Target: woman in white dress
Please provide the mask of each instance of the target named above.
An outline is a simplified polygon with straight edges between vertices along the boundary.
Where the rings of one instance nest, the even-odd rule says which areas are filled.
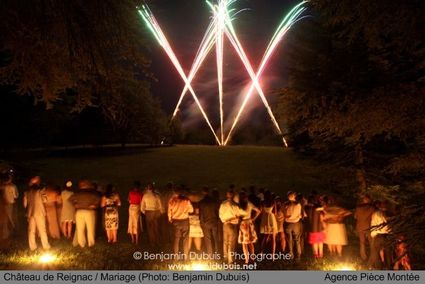
[[[328,198],[328,199],[324,207],[324,215],[323,219],[325,226],[325,236],[326,234],[325,242],[328,246],[330,254],[333,255],[337,255],[342,258],[342,252],[343,246],[347,245],[348,241],[347,234],[344,222],[344,218],[352,214],[351,212],[343,208],[336,205],[334,198]]]
[[[192,204],[194,208],[194,210],[193,214],[189,215],[189,234],[188,247],[190,252],[192,245],[193,243],[195,247],[195,248],[198,252],[201,251],[202,245],[202,240],[204,236],[203,231],[200,224],[199,213],[199,206],[197,202],[193,202]]]
[[[75,209],[73,204],[72,203],[69,199],[74,193],[72,190],[72,182],[68,181],[65,186],[65,188],[61,191],[62,207],[60,216],[60,220],[62,232],[65,237],[65,238],[70,239],[72,235],[72,231],[73,225],[75,222]]]

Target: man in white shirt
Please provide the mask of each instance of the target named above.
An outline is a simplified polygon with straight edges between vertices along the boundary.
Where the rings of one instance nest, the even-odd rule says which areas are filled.
[[[173,197],[169,200],[168,207],[168,217],[169,223],[171,223],[173,227],[174,238],[173,245],[173,250],[175,254],[179,253],[180,244],[182,241],[183,253],[184,259],[187,259],[189,251],[189,232],[190,228],[189,219],[189,214],[194,212],[193,206],[190,201],[187,197],[183,195],[183,190],[178,187],[174,188],[174,193]]]
[[[230,188],[226,194],[226,200],[221,203],[219,210],[219,217],[223,224],[223,255],[226,260],[227,258],[228,264],[233,262],[232,256],[235,251],[238,233],[239,213],[239,206],[234,201],[235,192]]]
[[[43,201],[45,198],[41,184],[41,180],[39,176],[31,178],[29,185],[29,190],[25,194],[23,200],[23,204],[26,209],[26,213],[28,220],[28,241],[30,250],[33,251],[37,249],[36,236],[37,234],[39,236],[44,250],[50,249],[50,245],[48,241],[46,225],[46,212]]]
[[[288,192],[287,196],[289,201],[285,203],[284,208],[284,215],[285,219],[284,222],[285,228],[284,228],[289,251],[292,257],[295,258],[294,251],[294,243],[296,248],[297,254],[296,258],[298,261],[301,257],[302,250],[301,249],[302,221],[301,223],[304,213],[301,204],[296,200],[297,194],[296,192]]]
[[[141,203],[141,212],[145,215],[149,242],[154,246],[159,247],[160,243],[159,222],[161,216],[164,212],[160,195],[156,192],[154,190],[153,184],[149,184],[146,189],[145,193],[143,195]]]
[[[16,186],[13,182],[12,177],[11,175],[7,175],[2,187],[3,187],[2,194],[3,192],[3,198],[5,202],[5,209],[9,222],[13,231],[14,230],[16,229],[17,221],[16,200],[18,199],[19,195],[19,194],[18,190]]]
[[[372,214],[371,221],[371,230],[372,244],[371,253],[368,265],[376,269],[380,269],[382,268],[389,269],[391,264],[391,251],[388,247],[387,241],[390,230],[389,226],[387,224],[387,216],[388,203],[380,201],[382,202],[377,202],[378,209]]]

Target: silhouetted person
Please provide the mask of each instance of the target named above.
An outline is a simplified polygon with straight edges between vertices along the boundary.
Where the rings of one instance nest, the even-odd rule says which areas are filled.
[[[199,215],[201,226],[203,231],[206,248],[207,253],[211,255],[215,252],[220,252],[219,240],[218,231],[219,218],[218,209],[218,201],[213,198],[209,193],[209,189],[205,186],[202,191],[204,197],[199,203]]]
[[[219,216],[223,224],[223,255],[225,259],[227,259],[228,263],[233,263],[232,254],[235,252],[238,233],[239,213],[239,206],[234,200],[235,192],[230,188],[226,194],[227,200],[223,201],[219,209]]]
[[[354,217],[356,220],[356,230],[358,234],[360,247],[360,255],[363,261],[368,260],[368,255],[370,255],[370,249],[368,254],[366,251],[366,247],[368,244],[370,248],[371,247],[372,240],[370,232],[370,228],[371,220],[372,215],[376,209],[372,202],[371,198],[367,195],[361,197],[360,202],[357,206],[355,210]]]

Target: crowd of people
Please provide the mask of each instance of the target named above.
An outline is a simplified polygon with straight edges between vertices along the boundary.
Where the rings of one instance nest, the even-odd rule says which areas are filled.
[[[324,257],[324,245],[328,246],[328,255],[340,259],[344,253],[342,248],[348,244],[347,231],[345,221],[348,216],[353,215],[359,240],[359,254],[370,269],[411,269],[409,257],[404,237],[400,236],[394,246],[388,245],[391,229],[386,221],[389,215],[388,203],[384,201],[373,201],[367,194],[361,197],[357,206],[353,212],[342,207],[333,196],[321,195],[314,191],[307,197],[292,191],[284,198],[268,190],[261,188],[257,190],[254,186],[237,190],[233,184],[228,187],[224,201],[220,199],[219,191],[204,187],[198,192],[191,191],[182,186],[175,186],[170,182],[161,194],[152,182],[143,188],[137,180],[127,194],[128,218],[127,231],[133,244],[139,245],[142,233],[146,234],[150,250],[157,251],[168,242],[172,247],[172,252],[187,257],[190,251],[203,252],[211,256],[219,254],[229,263],[234,263],[233,255],[241,244],[244,262],[249,263],[255,253],[269,253],[274,256],[278,252],[288,253],[293,260],[297,261],[306,256],[319,259]],[[52,239],[67,238],[74,246],[87,247],[95,246],[96,234],[104,231],[108,243],[112,244],[117,243],[121,217],[119,208],[123,205],[120,194],[112,183],[103,187],[86,179],[81,180],[75,185],[70,181],[66,182],[63,187],[44,184],[39,176],[35,176],[30,179],[22,198],[28,224],[28,246],[31,251],[38,249],[37,237],[43,249],[50,249]],[[11,174],[3,174],[1,178],[0,219],[0,238],[2,242],[9,239],[19,224],[16,205],[20,194]]]

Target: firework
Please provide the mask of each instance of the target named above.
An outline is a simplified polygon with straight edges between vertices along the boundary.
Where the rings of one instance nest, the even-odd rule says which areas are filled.
[[[207,0],[206,2],[212,11],[213,15],[212,19],[202,40],[188,76],[184,72],[169,43],[152,13],[145,4],[139,12],[149,29],[167,54],[175,67],[184,81],[185,85],[177,104],[173,113],[172,119],[176,116],[185,95],[188,90],[192,95],[205,120],[219,145],[227,145],[254,90],[256,90],[266,108],[272,122],[286,147],[288,146],[281,129],[265,96],[260,83],[260,78],[271,56],[282,39],[291,26],[299,20],[301,15],[306,9],[304,5],[306,1],[301,2],[290,11],[281,22],[275,32],[264,54],[256,73],[255,73],[243,47],[239,40],[232,24],[232,20],[236,14],[236,10],[231,7],[237,0],[219,0],[217,4],[213,4]],[[252,81],[243,101],[234,119],[231,127],[227,135],[224,134],[224,123],[223,100],[224,93],[223,86],[223,64],[224,42],[224,35],[227,37],[240,58]],[[217,76],[220,117],[220,139],[211,124],[191,85],[191,84],[205,59],[214,46],[216,51]]]
[[[193,89],[190,84],[190,82],[186,76],[176,56],[167,39],[163,33],[159,25],[147,6],[142,6],[142,10],[138,10],[140,14],[149,28],[153,33],[155,37],[164,50],[167,54],[181,77],[184,81],[197,105],[214,136],[218,144],[221,145],[221,142],[215,132],[210,122],[210,121]]]

